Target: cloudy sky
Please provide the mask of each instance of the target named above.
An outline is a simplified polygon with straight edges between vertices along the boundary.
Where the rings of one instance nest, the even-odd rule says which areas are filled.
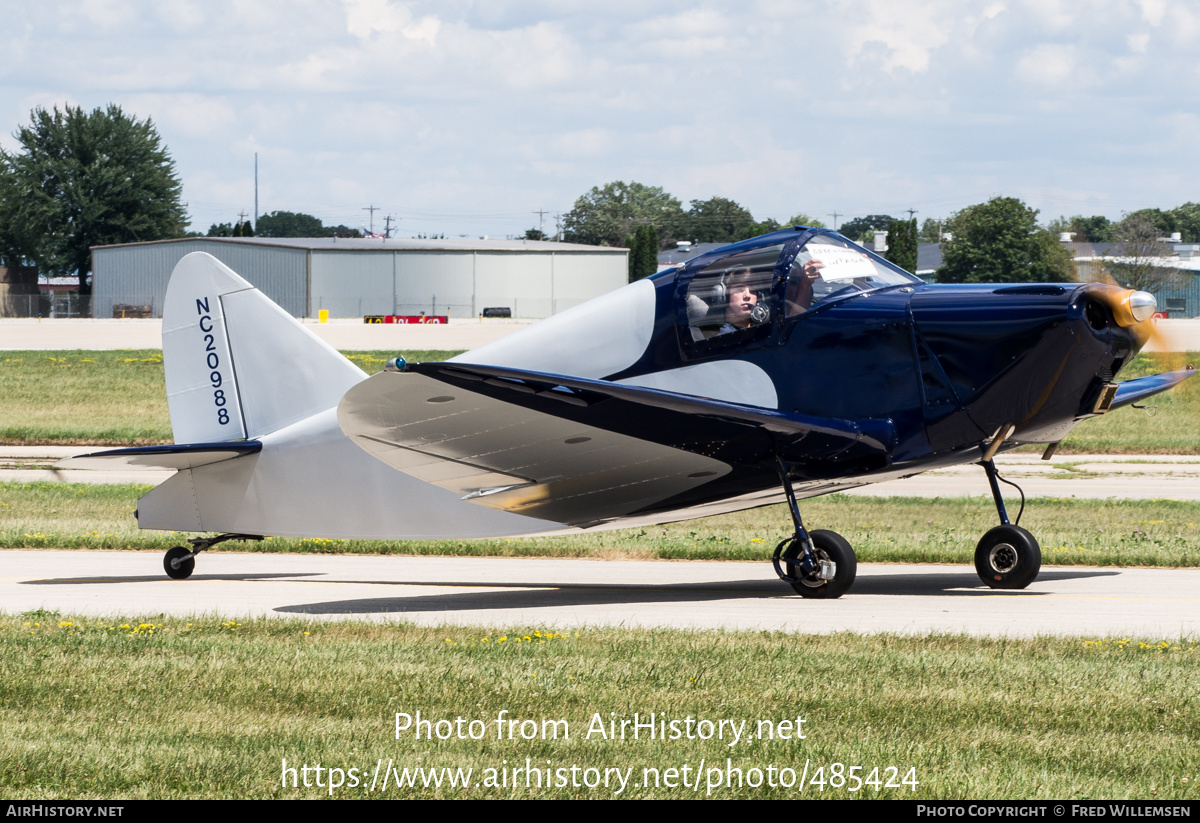
[[[1123,211],[1198,201],[1196,150],[1200,127],[1200,6],[1179,0],[982,0],[770,0],[734,3],[609,0],[604,3],[493,0],[421,2],[390,0],[86,0],[52,3],[0,0],[6,43],[0,66],[0,145],[14,150],[12,134],[34,107],[119,105],[140,118],[152,118],[177,164],[195,229],[254,210],[253,159],[259,154],[259,211],[306,211],[334,224],[367,225],[370,205],[399,219],[399,237],[424,232],[505,237],[538,224],[537,209],[563,213],[590,187],[621,179],[662,187],[685,202],[717,195],[738,200],[760,220],[805,212],[825,220],[916,209],[918,219],[941,216],[996,195],[1021,197],[1045,218],[1082,213],[1119,218]]]

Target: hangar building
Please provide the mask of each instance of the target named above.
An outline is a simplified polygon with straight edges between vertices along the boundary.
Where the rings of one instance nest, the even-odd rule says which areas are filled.
[[[122,316],[123,307],[148,307],[148,316],[161,317],[163,300],[171,271],[185,254],[205,251],[222,261],[295,317],[316,317],[323,308],[333,317],[361,317],[365,315],[447,315],[460,318],[477,316],[486,308],[509,308],[513,317],[545,318],[626,284],[628,277],[628,249],[542,241],[473,239],[449,240],[338,238],[196,238],[93,247],[93,317]]]

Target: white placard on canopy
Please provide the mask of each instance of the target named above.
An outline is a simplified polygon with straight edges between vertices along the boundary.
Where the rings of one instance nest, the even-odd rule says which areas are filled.
[[[823,264],[820,274],[821,278],[826,281],[850,279],[861,277],[870,277],[877,274],[875,266],[863,252],[857,249],[825,244],[810,244],[803,250],[813,258]]]

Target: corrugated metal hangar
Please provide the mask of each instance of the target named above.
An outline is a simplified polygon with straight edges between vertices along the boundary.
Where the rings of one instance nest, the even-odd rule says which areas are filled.
[[[514,240],[441,240],[330,238],[277,239],[271,238],[187,238],[93,248],[93,317],[113,317],[113,306],[150,306],[149,316],[160,317],[168,279],[177,262],[190,252],[205,251],[222,261],[295,317],[316,317],[323,308],[333,317],[425,314],[474,317],[491,307],[508,307],[514,317],[544,318],[624,285],[628,277],[628,249],[551,242]]]

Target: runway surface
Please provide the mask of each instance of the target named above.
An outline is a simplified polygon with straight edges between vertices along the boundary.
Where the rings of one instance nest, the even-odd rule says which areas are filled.
[[[1000,455],[995,460],[1003,475],[1019,484],[1029,498],[1052,497],[1200,500],[1200,456],[1129,455],[1113,456],[1064,455],[1045,462],[1032,453]],[[68,456],[103,450],[103,447],[49,446],[0,446],[0,480],[25,482],[134,483],[157,485],[172,475],[173,471],[132,471],[58,470],[51,468],[55,462]],[[915,477],[853,489],[845,493],[861,496],[963,497],[991,495],[985,475],[980,466],[969,464],[930,472]],[[1006,497],[1017,494],[1005,486]]]
[[[1178,639],[1200,631],[1200,570],[1044,567],[1037,581],[1024,591],[998,591],[984,587],[970,567],[874,564],[861,566],[852,592],[835,601],[803,600],[774,576],[769,562],[596,561],[579,559],[352,557],[205,553],[198,558],[196,574],[184,582],[165,578],[159,552],[0,551],[0,609],[12,614],[42,608],[75,615],[138,617],[162,615],[407,621],[425,625],[455,624],[501,628],[536,627],[620,626],[770,630],[809,633],[853,632],[949,633],[1019,637],[1051,635]]]

